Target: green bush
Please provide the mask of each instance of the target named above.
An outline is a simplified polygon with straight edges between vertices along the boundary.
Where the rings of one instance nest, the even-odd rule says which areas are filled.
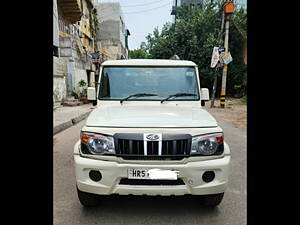
[[[84,87],[88,84],[83,80],[80,80],[78,83],[79,87]]]
[[[79,97],[78,92],[77,94],[74,90],[72,93],[72,95],[75,99],[79,99]]]

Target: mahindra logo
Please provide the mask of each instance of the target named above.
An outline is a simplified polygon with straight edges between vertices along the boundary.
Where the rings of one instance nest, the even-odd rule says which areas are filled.
[[[153,140],[158,140],[159,139],[159,135],[155,134],[150,134],[145,137],[149,140],[155,141]]]

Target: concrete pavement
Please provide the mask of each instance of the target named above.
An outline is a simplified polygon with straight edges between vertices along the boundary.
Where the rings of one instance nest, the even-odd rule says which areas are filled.
[[[53,111],[53,134],[56,134],[68,128],[86,118],[89,114],[89,113],[96,107],[91,105],[93,104],[84,104],[84,105],[69,107],[71,106],[61,106],[57,108]]]

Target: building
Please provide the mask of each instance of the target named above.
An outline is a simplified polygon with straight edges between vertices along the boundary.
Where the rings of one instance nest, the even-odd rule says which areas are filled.
[[[56,0],[53,0],[53,55],[57,57],[58,57],[59,40],[59,36],[58,19],[57,4]]]
[[[173,15],[173,20],[175,23],[176,17],[176,9],[177,7],[186,6],[191,10],[197,10],[202,8],[203,6],[203,0],[173,0],[173,4],[171,12],[171,15]]]
[[[59,53],[60,53],[59,49],[60,45],[59,40],[59,20],[57,0],[53,0],[53,102],[54,106],[58,103],[62,101],[66,96],[66,81],[65,77],[67,76],[67,68],[65,63],[63,59],[61,58]]]
[[[53,94],[54,102],[58,104],[66,100],[74,94],[74,92],[78,93],[79,89],[78,84],[79,80],[83,80],[90,86],[94,86],[95,82],[95,67],[91,61],[92,55],[95,50],[95,44],[94,40],[96,32],[95,17],[94,17],[96,10],[94,7],[95,0],[54,0],[54,12],[53,17],[57,22],[54,21],[54,35],[56,36],[53,40],[54,51],[53,56],[54,79],[53,86]],[[57,47],[57,35],[59,40]]]
[[[81,20],[77,23],[79,27],[79,30],[82,46],[85,56],[84,55],[84,59],[85,57],[84,66],[80,68],[86,71],[86,73],[82,72],[80,78],[79,76],[75,76],[76,81],[75,84],[77,84],[80,80],[84,80],[87,82],[88,86],[94,86],[95,84],[95,66],[92,62],[92,54],[96,51],[97,51],[95,43],[96,32],[97,26],[97,19],[96,14],[97,16],[97,11],[95,7],[96,0],[82,0],[82,15]]]
[[[235,3],[237,9],[242,8],[247,9],[247,0],[236,0]]]
[[[83,2],[82,0],[82,15],[81,19],[78,23],[80,32],[81,32],[81,39],[83,47],[86,51],[90,54],[94,52],[94,38],[96,33],[96,29],[93,25],[93,16],[95,11],[93,2],[88,0],[84,0]]]
[[[204,0],[178,0],[179,2],[179,6],[187,5],[189,6],[193,5],[194,6],[202,7],[203,1]]]
[[[96,7],[98,14],[98,26],[96,38],[97,47],[101,52],[105,52],[107,59],[117,59],[128,58],[128,37],[130,33],[128,29],[126,29],[124,18],[120,4],[120,3],[115,2],[113,3],[97,3]]]

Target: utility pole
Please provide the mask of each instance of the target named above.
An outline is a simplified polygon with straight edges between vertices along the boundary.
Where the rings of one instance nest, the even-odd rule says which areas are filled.
[[[221,108],[225,108],[225,104],[226,88],[226,84],[227,74],[228,66],[226,65],[225,64],[223,68],[222,81],[221,91],[220,104]],[[229,24],[228,15],[226,15],[225,32],[225,42],[224,40],[225,53],[229,52],[228,51],[229,32]]]
[[[215,74],[213,88],[212,99],[211,104],[211,108],[215,107],[214,106],[215,96],[217,86],[218,72],[218,68],[219,70],[218,64],[215,71]],[[223,43],[222,44],[223,37],[224,21],[225,17],[225,13],[223,7],[222,9],[222,17],[221,28],[218,39],[219,39],[219,47],[221,47]]]
[[[175,23],[176,25],[177,13],[177,0],[175,0]]]
[[[174,24],[176,24],[177,10],[177,0],[175,0],[175,6],[172,6],[171,15],[174,15]]]
[[[229,24],[230,14],[232,14],[234,12],[234,8],[233,1],[225,1],[224,7],[225,17],[225,41],[224,39],[225,54],[228,53],[229,34]],[[220,100],[220,104],[221,108],[225,108],[225,104],[226,88],[226,82],[228,66],[226,65],[224,65],[223,69],[222,80],[221,93]]]

